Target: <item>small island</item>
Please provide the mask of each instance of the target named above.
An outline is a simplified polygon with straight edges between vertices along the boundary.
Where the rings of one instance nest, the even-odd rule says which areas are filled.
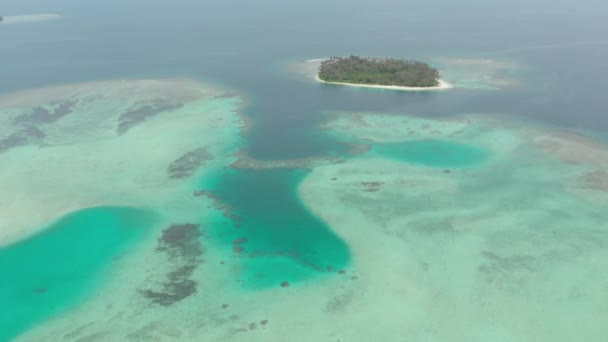
[[[325,83],[377,88],[404,90],[428,90],[447,89],[453,87],[446,82],[441,80],[438,70],[423,62],[388,58],[365,58],[356,56],[348,57],[332,57],[323,61],[320,66],[317,76],[318,80]]]

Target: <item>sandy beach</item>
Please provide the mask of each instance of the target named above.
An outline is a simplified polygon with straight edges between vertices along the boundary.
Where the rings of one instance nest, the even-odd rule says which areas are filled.
[[[445,81],[440,79],[438,80],[439,84],[438,86],[428,87],[411,87],[390,85],[375,85],[361,84],[338,82],[330,82],[321,80],[318,75],[314,78],[319,82],[327,84],[332,84],[348,86],[368,88],[381,89],[393,90],[406,91],[425,91],[444,90],[451,89],[455,86]]]

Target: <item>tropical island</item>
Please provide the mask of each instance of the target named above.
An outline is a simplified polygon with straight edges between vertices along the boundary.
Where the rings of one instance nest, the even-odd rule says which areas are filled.
[[[365,58],[352,55],[348,57],[332,57],[321,62],[317,76],[318,81],[325,83],[378,88],[405,90],[428,90],[447,89],[453,86],[440,79],[440,75],[437,69],[431,67],[426,63],[417,61],[388,58]]]

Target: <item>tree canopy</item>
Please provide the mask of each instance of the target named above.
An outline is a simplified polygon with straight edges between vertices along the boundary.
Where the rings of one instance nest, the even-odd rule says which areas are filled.
[[[413,87],[430,87],[439,85],[438,80],[440,76],[438,70],[429,66],[427,63],[417,61],[388,58],[364,58],[356,56],[348,57],[332,57],[322,62],[319,71],[318,76],[322,81],[377,85],[389,85]]]

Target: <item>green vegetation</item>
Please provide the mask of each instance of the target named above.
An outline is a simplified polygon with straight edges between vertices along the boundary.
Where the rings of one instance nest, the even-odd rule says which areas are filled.
[[[411,87],[431,87],[439,85],[439,72],[425,63],[416,61],[405,60],[386,58],[364,58],[356,56],[344,57],[333,57],[322,62],[319,71],[318,76],[320,80],[328,82],[335,82],[378,85],[402,86]]]

